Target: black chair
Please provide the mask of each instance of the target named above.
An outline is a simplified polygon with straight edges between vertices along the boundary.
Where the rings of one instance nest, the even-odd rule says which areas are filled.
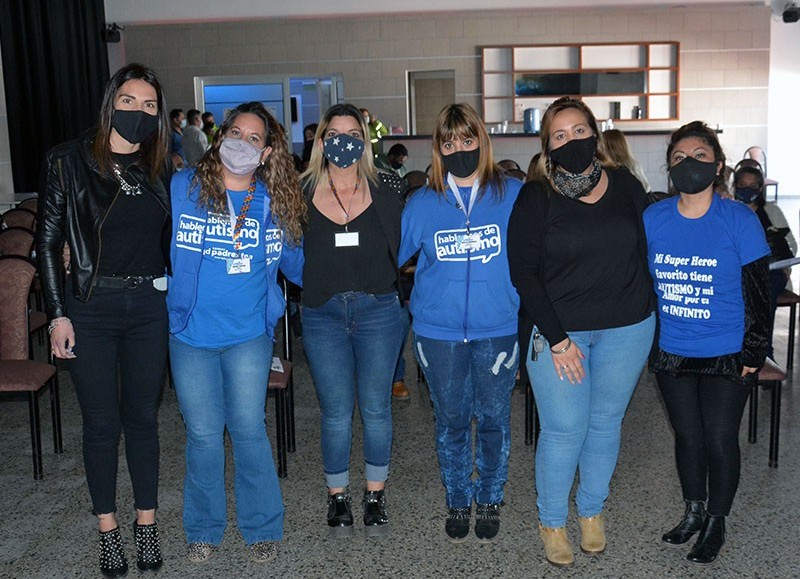
[[[756,443],[757,437],[758,400],[759,386],[771,389],[770,435],[769,454],[769,467],[778,468],[778,457],[782,384],[786,377],[786,372],[772,360],[768,358],[758,374],[757,381],[753,383],[750,395],[748,437],[749,443]]]

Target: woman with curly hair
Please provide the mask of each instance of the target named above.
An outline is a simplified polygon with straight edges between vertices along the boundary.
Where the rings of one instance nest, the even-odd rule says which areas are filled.
[[[237,524],[255,562],[265,562],[274,558],[283,533],[283,508],[280,489],[265,426],[265,400],[271,361],[274,326],[286,307],[276,280],[278,267],[292,281],[299,282],[303,264],[300,243],[305,206],[283,129],[258,101],[239,105],[230,113],[195,171],[178,173],[172,178],[173,234],[171,253],[174,266],[169,288],[170,356],[176,393],[187,430],[186,468],[183,523],[188,545],[188,560],[200,563],[210,558],[222,539],[226,524],[224,431],[227,427],[233,445]]]

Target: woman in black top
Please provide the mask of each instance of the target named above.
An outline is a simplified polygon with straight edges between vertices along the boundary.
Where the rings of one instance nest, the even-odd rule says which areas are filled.
[[[536,454],[536,481],[541,534],[548,562],[558,566],[570,566],[575,560],[565,530],[569,496],[577,469],[581,473],[576,499],[583,551],[594,555],[603,552],[606,544],[602,511],[619,451],[621,422],[653,341],[654,321],[641,215],[647,201],[640,183],[625,170],[618,168],[606,155],[593,113],[582,102],[563,97],[548,108],[542,120],[542,151],[534,180],[523,187],[510,218],[508,249],[511,278],[521,297],[524,332],[520,340],[530,354],[526,359],[541,422],[541,431]]]
[[[322,451],[326,485],[329,493],[327,521],[333,535],[350,535],[354,527],[348,490],[352,416],[357,395],[364,433],[364,457],[366,465],[366,487],[363,498],[365,531],[369,537],[385,534],[388,529],[384,490],[388,475],[392,437],[391,394],[393,375],[401,343],[399,302],[397,292],[397,252],[399,247],[402,181],[394,174],[376,172],[367,142],[369,131],[357,108],[347,104],[331,106],[318,125],[308,170],[301,176],[308,201],[308,224],[304,233],[303,314],[304,345],[322,411]]]
[[[165,298],[169,238],[168,151],[169,128],[161,86],[153,71],[135,63],[119,69],[106,86],[97,126],[93,130],[48,152],[45,163],[37,242],[53,355],[66,360],[80,405],[83,421],[83,451],[87,480],[100,532],[100,569],[106,577],[122,577],[128,568],[116,515],[116,485],[119,433],[125,432],[126,455],[132,483],[136,513],[134,531],[137,549],[137,566],[142,570],[157,570],[162,564],[155,514],[157,503],[158,457],[157,409],[164,376],[167,341],[167,317]],[[65,241],[71,249],[67,275],[63,276],[62,253]]]

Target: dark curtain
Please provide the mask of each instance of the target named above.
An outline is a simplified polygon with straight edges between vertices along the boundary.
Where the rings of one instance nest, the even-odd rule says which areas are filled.
[[[52,146],[76,136],[93,125],[100,107],[104,86],[109,77],[106,45],[103,41],[105,18],[103,0],[1,0],[0,5],[0,41],[8,116],[8,124],[15,191],[37,191],[40,168],[45,152]]]

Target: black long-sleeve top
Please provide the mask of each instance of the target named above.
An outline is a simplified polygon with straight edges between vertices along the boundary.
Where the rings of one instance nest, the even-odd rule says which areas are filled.
[[[605,194],[593,204],[567,198],[543,183],[529,182],[522,188],[510,218],[508,232],[508,251],[511,279],[521,298],[521,344],[527,349],[531,328],[535,324],[551,345],[566,339],[568,331],[582,331],[620,327],[640,322],[654,310],[654,296],[647,266],[647,248],[641,216],[647,204],[647,197],[640,183],[625,169],[606,169],[609,183]]]

